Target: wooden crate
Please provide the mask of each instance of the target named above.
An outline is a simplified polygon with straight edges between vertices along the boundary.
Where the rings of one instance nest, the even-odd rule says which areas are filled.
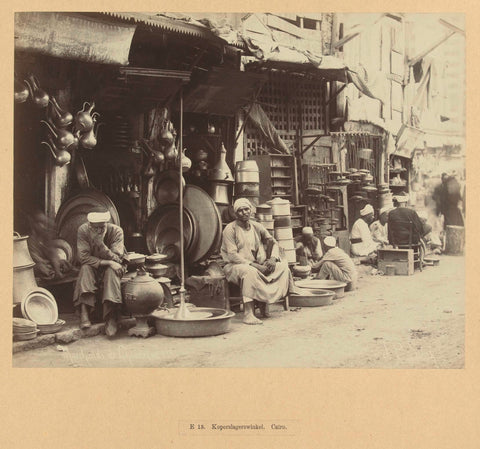
[[[391,265],[395,267],[395,275],[414,275],[414,253],[413,249],[378,249],[378,269],[385,273],[387,272],[386,265]]]

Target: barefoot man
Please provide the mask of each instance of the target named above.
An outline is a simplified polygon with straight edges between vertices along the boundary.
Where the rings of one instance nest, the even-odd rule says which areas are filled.
[[[262,321],[256,318],[254,312],[254,300],[260,301],[262,308],[263,316],[268,316],[268,305],[277,301],[286,296],[289,290],[289,285],[293,284],[287,262],[279,258],[278,246],[276,242],[262,224],[250,220],[252,207],[247,198],[238,198],[233,205],[236,220],[228,224],[224,230],[221,251],[221,255],[227,263],[224,268],[227,280],[240,286],[242,291],[244,307],[244,313],[243,322],[247,324],[262,324]]]

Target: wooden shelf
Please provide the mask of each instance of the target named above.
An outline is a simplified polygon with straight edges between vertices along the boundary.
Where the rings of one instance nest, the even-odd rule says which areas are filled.
[[[276,176],[272,175],[271,178],[272,179],[292,179],[292,176]]]

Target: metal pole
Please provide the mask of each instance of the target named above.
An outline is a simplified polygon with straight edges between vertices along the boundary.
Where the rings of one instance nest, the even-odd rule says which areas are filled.
[[[184,258],[184,238],[183,215],[183,174],[182,165],[183,143],[183,86],[180,89],[180,115],[179,138],[178,160],[179,168],[179,189],[180,193],[179,198],[179,213],[180,227],[179,231],[180,237],[180,267],[181,277],[180,281],[181,283],[179,294],[180,292],[180,306],[174,317],[176,319],[188,319],[190,313],[185,304],[185,290],[184,286],[185,284],[184,277],[185,279]]]

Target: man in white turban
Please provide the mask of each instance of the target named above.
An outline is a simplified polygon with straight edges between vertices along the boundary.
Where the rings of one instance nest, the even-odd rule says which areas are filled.
[[[124,273],[124,258],[125,252],[123,231],[120,227],[110,223],[110,213],[106,211],[94,211],[87,215],[87,222],[78,227],[77,238],[77,256],[81,265],[79,276],[76,283],[73,302],[74,306],[80,309],[80,328],[87,328],[91,326],[89,315],[90,310],[94,308],[97,300],[96,295],[99,286],[102,286],[103,317],[106,323],[105,332],[108,337],[115,335],[117,331],[117,322],[122,301],[120,281]]]
[[[233,208],[237,219],[229,224],[224,228],[221,249],[222,258],[228,263],[223,267],[227,280],[240,286],[242,291],[244,310],[243,323],[248,324],[262,324],[262,321],[256,318],[254,312],[254,300],[261,302],[262,316],[268,316],[268,305],[285,297],[293,284],[287,262],[279,257],[279,249],[277,243],[264,226],[257,222],[249,220],[253,209],[247,198],[240,198],[235,201]]]
[[[312,272],[317,272],[319,267],[318,263],[322,257],[323,254],[320,240],[314,234],[312,227],[307,226],[302,229],[302,234],[295,238],[295,245],[296,253],[298,257],[304,257],[306,261],[312,268]]]
[[[357,270],[351,258],[342,249],[337,247],[335,237],[329,236],[324,239],[325,254],[320,262],[320,269],[316,279],[329,279],[347,283],[346,291],[356,289],[357,275]]]
[[[365,256],[373,256],[380,245],[373,240],[369,227],[373,220],[374,214],[373,207],[368,203],[364,208],[360,210],[360,217],[355,222],[352,228],[350,240],[351,240],[351,251],[353,255],[362,257]]]

